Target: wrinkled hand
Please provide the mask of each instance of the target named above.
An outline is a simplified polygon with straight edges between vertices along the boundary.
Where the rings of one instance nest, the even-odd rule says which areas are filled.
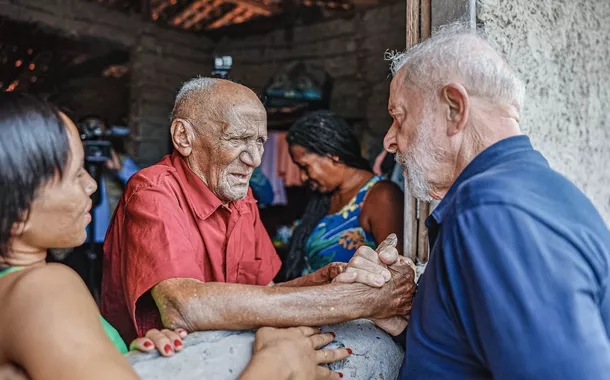
[[[188,334],[186,330],[182,329],[178,329],[174,331],[166,329],[160,331],[156,329],[151,329],[146,333],[145,337],[138,338],[132,341],[130,345],[130,350],[138,350],[142,352],[151,352],[156,349],[161,355],[167,357],[172,356],[176,352],[181,351],[184,347],[182,341]]]
[[[335,277],[333,282],[348,283],[361,283],[373,287],[380,288],[391,279],[391,273],[386,267],[395,263],[400,256],[396,248],[397,238],[396,234],[390,234],[378,247],[376,251],[367,246],[360,247],[349,262],[344,272]]]
[[[336,339],[334,333],[321,334],[319,328],[305,327],[299,327],[284,329],[265,327],[258,330],[254,346],[254,354],[252,360],[266,360],[265,366],[279,365],[289,370],[289,380],[307,380],[314,379],[318,380],[339,379],[343,376],[325,367],[321,367],[320,364],[329,364],[338,360],[342,360],[351,355],[351,350],[346,348],[319,350]]]
[[[0,380],[30,380],[30,378],[22,369],[15,365],[11,363],[0,364]]]
[[[384,287],[381,289],[387,303],[380,303],[372,312],[370,319],[380,328],[393,335],[399,335],[407,326],[407,318],[410,313],[413,295],[415,291],[415,266],[412,261],[398,254],[396,247],[397,239],[395,234],[391,234],[379,246],[376,252],[367,247],[361,247],[353,257],[344,273],[335,278],[335,282],[351,283],[358,282],[374,287]]]

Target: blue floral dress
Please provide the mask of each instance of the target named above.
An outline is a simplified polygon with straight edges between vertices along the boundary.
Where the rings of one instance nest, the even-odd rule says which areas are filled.
[[[368,181],[350,201],[337,213],[325,216],[314,229],[307,242],[305,255],[306,267],[303,274],[312,273],[332,262],[348,262],[360,246],[366,245],[374,249],[376,244],[372,234],[364,230],[359,223],[359,217],[367,193],[378,181],[383,180],[383,176],[375,176]]]

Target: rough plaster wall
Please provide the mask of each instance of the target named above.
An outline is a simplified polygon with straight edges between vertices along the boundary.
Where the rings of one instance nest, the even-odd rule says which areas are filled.
[[[546,156],[553,168],[565,175],[587,194],[610,226],[610,5],[610,0],[479,0],[477,7],[478,21],[506,54],[513,67],[519,72],[526,85],[526,97],[521,124],[524,131],[531,137],[536,148]]]

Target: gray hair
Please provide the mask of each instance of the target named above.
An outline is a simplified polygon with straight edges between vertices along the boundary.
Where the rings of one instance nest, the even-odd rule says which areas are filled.
[[[197,93],[205,98],[211,91],[214,86],[218,83],[216,79],[212,78],[204,77],[199,76],[184,82],[176,97],[171,115],[172,120],[179,117],[186,117],[182,114],[189,111],[184,109],[187,105],[187,101],[190,95]]]
[[[386,60],[392,61],[390,68],[393,76],[397,75],[401,68],[406,67],[406,82],[418,88],[434,92],[453,81],[459,81],[471,95],[479,96],[487,99],[495,104],[516,106],[521,111],[525,91],[523,83],[502,56],[493,47],[483,32],[462,23],[453,23],[439,29],[428,39],[404,52],[386,52]]]

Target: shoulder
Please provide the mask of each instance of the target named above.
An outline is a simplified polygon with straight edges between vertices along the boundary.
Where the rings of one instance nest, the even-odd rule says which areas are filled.
[[[366,196],[366,201],[383,201],[385,202],[392,199],[398,198],[402,199],[403,195],[402,191],[398,185],[391,181],[385,180],[387,179],[383,179],[376,183],[369,191]]]
[[[171,161],[166,157],[158,163],[137,171],[129,180],[125,188],[124,195],[127,201],[132,196],[146,189],[157,190],[169,189],[177,185],[178,183],[176,176],[176,169],[171,165]]]
[[[394,205],[399,201],[402,205],[403,199],[403,194],[401,189],[394,182],[387,180],[380,180],[370,189],[366,195],[365,200],[365,205],[371,204],[374,205],[380,205],[389,204]]]
[[[18,326],[26,329],[39,323],[48,324],[49,320],[54,319],[53,315],[68,315],[71,311],[80,310],[88,305],[93,309],[94,303],[86,286],[76,272],[64,265],[51,263],[37,268],[26,269],[20,272],[16,273],[17,277],[7,290],[2,302],[2,308],[8,318],[3,318],[3,324],[14,327]]]
[[[57,264],[51,263],[37,268],[26,269],[16,273],[16,277],[3,301],[3,308],[12,307],[22,308],[32,306],[39,306],[44,304],[51,298],[71,297],[75,293],[86,293],[87,289],[84,283],[77,273],[70,268],[62,264]]]

